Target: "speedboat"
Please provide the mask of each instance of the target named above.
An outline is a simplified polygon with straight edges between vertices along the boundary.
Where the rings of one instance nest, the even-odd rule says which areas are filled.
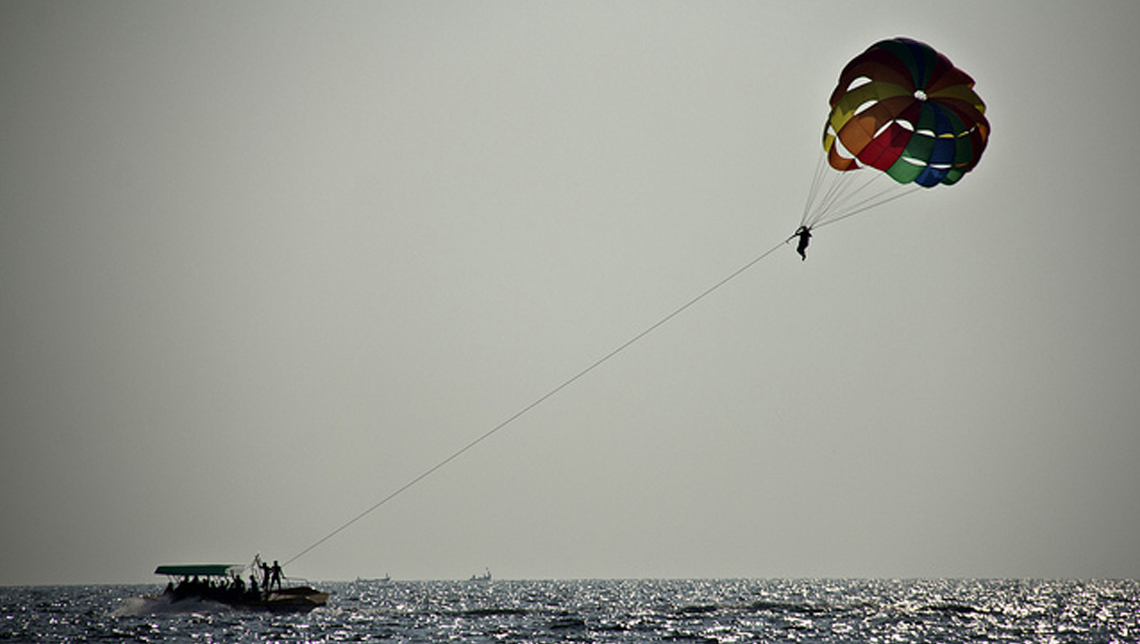
[[[230,564],[193,564],[161,565],[156,568],[155,574],[168,576],[168,584],[161,594],[148,596],[146,600],[162,603],[174,607],[181,602],[213,602],[234,608],[278,612],[306,612],[326,604],[330,594],[318,590],[302,580],[285,579],[280,577],[280,567],[275,567],[277,575],[271,578],[268,566],[261,565],[259,559],[255,559],[254,563],[249,566]],[[251,569],[250,584],[246,584],[241,575],[247,569]],[[258,566],[264,571],[260,585],[257,579]]]

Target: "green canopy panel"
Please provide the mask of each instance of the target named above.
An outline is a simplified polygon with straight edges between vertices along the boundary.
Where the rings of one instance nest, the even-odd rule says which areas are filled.
[[[194,576],[234,576],[240,574],[245,566],[229,564],[191,564],[189,565],[161,565],[156,568],[155,574],[161,575],[189,577]]]

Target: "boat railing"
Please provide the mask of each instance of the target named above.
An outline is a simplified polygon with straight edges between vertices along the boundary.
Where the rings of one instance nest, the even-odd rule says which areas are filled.
[[[312,586],[312,583],[308,580],[304,578],[294,577],[282,577],[281,582],[281,587],[286,588],[302,586]]]

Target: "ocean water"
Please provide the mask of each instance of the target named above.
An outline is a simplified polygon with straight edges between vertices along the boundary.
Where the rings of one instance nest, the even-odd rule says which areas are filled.
[[[333,593],[328,606],[303,615],[278,615],[237,611],[205,603],[190,604],[178,611],[148,612],[136,597],[159,589],[149,586],[0,587],[0,641],[7,642],[599,642],[1075,642],[1140,642],[1140,581],[919,580],[715,580],[497,581],[489,582],[363,582],[317,584]]]

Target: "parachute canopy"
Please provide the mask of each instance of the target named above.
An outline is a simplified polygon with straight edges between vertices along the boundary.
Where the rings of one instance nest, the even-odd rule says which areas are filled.
[[[878,42],[847,64],[830,99],[831,110],[823,135],[823,145],[831,168],[844,172],[867,166],[883,171],[899,183],[930,187],[940,184],[954,184],[977,165],[985,148],[990,130],[983,102],[973,90],[974,80],[930,46],[912,39],[901,37]]]

